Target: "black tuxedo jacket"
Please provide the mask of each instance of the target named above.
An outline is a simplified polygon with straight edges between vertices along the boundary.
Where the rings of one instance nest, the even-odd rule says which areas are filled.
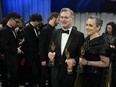
[[[55,50],[56,54],[55,59],[55,66],[58,70],[58,72],[57,76],[60,78],[62,78],[67,72],[67,64],[65,63],[66,57],[64,52],[61,56],[61,43],[62,29],[58,29],[54,31],[52,35],[51,42],[54,42],[56,47]],[[80,55],[80,49],[84,41],[84,37],[83,33],[82,33],[78,31],[74,28],[73,27],[67,42],[65,46],[66,50],[67,48],[70,53],[70,58],[72,58],[77,62],[75,63],[78,64],[78,60]],[[75,73],[76,69],[76,65],[73,67],[73,73]]]
[[[15,63],[19,63],[20,62],[19,59],[17,52],[17,48],[19,47],[17,38],[15,37],[13,33],[11,28],[10,27],[6,25],[7,26],[3,27],[5,28],[0,31],[1,33],[1,47],[4,52],[5,52],[5,57],[8,65],[9,63],[10,65]]]
[[[39,43],[39,49],[41,61],[47,61],[48,59],[48,54],[49,46],[51,38],[51,36],[54,29],[55,31],[55,27],[54,27],[49,24],[47,24],[41,31]]]
[[[22,44],[22,49],[24,53],[25,58],[32,59],[34,59],[36,56],[37,58],[37,56],[39,53],[39,38],[40,37],[36,36],[34,29],[34,27],[30,24],[24,28],[22,32],[23,33],[24,41],[23,46]]]

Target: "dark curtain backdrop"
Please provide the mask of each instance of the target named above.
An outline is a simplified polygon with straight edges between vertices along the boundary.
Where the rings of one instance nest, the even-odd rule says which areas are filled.
[[[8,15],[8,13],[12,12],[16,12],[20,14],[24,19],[24,20],[28,21],[29,17],[29,15],[34,14],[32,13],[37,13],[42,15],[43,19],[43,22],[46,23],[50,13],[50,0],[1,0],[2,12],[3,17],[6,17],[4,16]]]
[[[2,13],[1,4],[1,0],[0,1],[0,22],[2,19]]]
[[[61,8],[66,7],[71,8],[73,11],[78,12],[99,12],[100,10],[100,5],[106,0],[51,0],[51,11],[58,11],[59,12]]]

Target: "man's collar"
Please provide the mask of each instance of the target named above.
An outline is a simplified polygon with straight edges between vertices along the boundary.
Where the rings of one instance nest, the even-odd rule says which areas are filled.
[[[72,27],[68,28],[70,29],[66,29],[62,28],[63,31],[68,31],[69,33],[69,35],[72,29]]]

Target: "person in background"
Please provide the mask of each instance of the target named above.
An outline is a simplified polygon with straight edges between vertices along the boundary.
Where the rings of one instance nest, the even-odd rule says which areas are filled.
[[[18,24],[17,23],[17,27],[15,29],[16,35],[17,33],[17,38],[19,39],[19,43],[23,38],[22,33],[23,28],[24,30],[25,24],[23,19],[22,16]]]
[[[111,60],[110,65],[111,65],[110,70],[111,73],[109,79],[110,77],[110,84],[111,82],[110,86],[113,87],[115,87],[116,85],[116,79],[115,81],[116,75],[116,68],[115,70],[116,66],[116,47],[115,49],[116,45],[116,24],[114,22],[111,22],[107,23],[105,31],[105,33],[103,33],[103,36],[107,43],[108,42],[109,43],[110,51],[111,54],[110,59]]]
[[[74,86],[74,82],[76,78],[76,67],[77,67],[76,65],[78,64],[78,60],[80,55],[80,48],[82,45],[84,41],[84,37],[83,33],[82,33],[78,31],[74,28],[73,27],[74,14],[72,10],[68,8],[63,8],[60,12],[60,20],[61,28],[59,29],[54,30],[51,37],[50,48],[48,55],[50,61],[53,60],[54,60],[54,64],[52,65],[51,72],[52,87],[72,87]],[[52,49],[53,48],[55,49]]]
[[[4,53],[2,49],[1,42],[0,43],[0,72],[1,76],[0,77],[2,84],[1,83],[2,87],[7,87],[8,86],[7,73],[7,68],[4,56]],[[1,31],[6,24],[7,22],[5,18],[0,22],[0,42],[1,40]]]
[[[7,71],[8,76],[9,75],[8,79],[9,81],[9,85],[8,87],[18,87],[18,81],[17,77],[20,61],[19,54],[23,53],[22,52],[19,46],[17,38],[15,31],[14,30],[16,26],[17,28],[17,23],[18,23],[20,19],[20,15],[14,12],[13,13],[9,13],[7,17],[6,18],[7,22],[4,28],[0,31],[1,33],[1,49],[3,50],[4,54],[5,59],[4,57],[6,64],[8,73]],[[7,85],[7,83],[5,84]],[[8,86],[6,86],[4,86],[6,87]]]
[[[52,12],[49,18],[48,17],[48,22],[42,30],[40,36],[39,51],[40,49],[40,56],[42,69],[41,76],[41,87],[46,87],[46,81],[48,81],[48,87],[51,87],[51,84],[50,81],[51,83],[50,79],[51,81],[50,76],[50,71],[51,71],[49,66],[48,68],[48,51],[51,38],[51,35],[54,30],[55,30],[55,26],[59,23],[59,13],[55,12],[53,14]]]
[[[7,21],[5,17],[4,17],[2,21],[0,23],[0,30],[3,29],[4,26],[6,25]]]
[[[24,53],[25,63],[24,62],[25,70],[26,82],[25,86],[29,87],[33,87],[37,85],[39,85],[40,79],[40,72],[41,72],[40,68],[40,64],[39,49],[39,33],[37,29],[38,24],[41,23],[42,19],[41,15],[37,14],[32,14],[30,17],[30,21],[28,25],[24,28],[22,32],[23,34],[23,38],[24,40],[21,46],[21,50],[22,49]]]
[[[79,59],[79,63],[82,67],[83,69],[82,73],[80,73],[81,78],[80,81],[81,83],[80,87],[107,87],[108,83],[108,68],[110,60],[109,57],[110,56],[109,52],[109,48],[108,43],[106,43],[102,35],[99,34],[99,32],[101,28],[103,21],[99,18],[95,16],[91,16],[87,19],[86,26],[86,31],[88,36],[87,37],[84,44],[83,44],[82,48],[84,49],[84,53],[83,57],[80,57]]]
[[[2,49],[1,39],[2,35],[1,31],[3,28],[3,20],[0,25],[1,25],[0,28],[0,75],[1,73],[0,79],[2,83],[1,86],[3,87],[7,87],[8,85],[7,72],[8,74],[7,70],[7,67],[4,55],[4,51]]]
[[[21,17],[19,22],[17,23],[17,27],[15,29],[15,33],[16,33],[19,45],[20,47],[23,43],[23,39],[24,41],[22,30],[23,32],[23,30],[25,26],[25,24],[23,18]],[[20,54],[19,57],[20,55],[20,61],[21,59],[18,72],[18,77],[19,85],[23,85],[25,83],[25,79],[24,75],[25,77],[24,73],[25,69],[24,65],[25,57],[24,59],[24,54]]]

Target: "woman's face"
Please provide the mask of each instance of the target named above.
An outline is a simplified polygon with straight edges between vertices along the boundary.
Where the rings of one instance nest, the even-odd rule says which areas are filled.
[[[107,25],[106,29],[107,29],[108,34],[112,34],[112,26],[111,25]]]
[[[86,23],[86,29],[87,35],[91,36],[98,32],[98,29],[100,28],[97,27],[95,19],[88,19]]]

